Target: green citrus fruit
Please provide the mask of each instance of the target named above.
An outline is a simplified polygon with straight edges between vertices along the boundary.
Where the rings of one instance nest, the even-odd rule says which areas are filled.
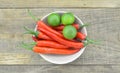
[[[60,24],[60,15],[56,13],[53,13],[49,15],[47,19],[49,25],[52,26],[59,26]]]
[[[70,40],[76,37],[77,32],[76,28],[71,25],[66,25],[68,26],[65,26],[62,32],[65,38]]]
[[[74,15],[71,13],[64,13],[61,18],[61,20],[62,24],[66,25],[70,25],[74,23],[75,19]]]

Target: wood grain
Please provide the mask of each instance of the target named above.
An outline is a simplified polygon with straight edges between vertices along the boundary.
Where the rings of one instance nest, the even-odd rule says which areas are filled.
[[[56,65],[55,66],[53,65],[54,66],[48,65],[44,65],[40,66],[0,66],[0,72],[3,73],[9,73],[7,72],[12,73],[22,73],[20,72],[25,73],[119,73],[120,71],[120,66],[115,66],[113,65],[114,66],[110,65],[96,66],[95,65],[93,66],[90,65],[84,66],[85,65],[81,66],[67,65],[58,65],[60,66]]]
[[[0,0],[0,8],[32,8],[47,7],[120,7],[120,0],[51,0],[53,1],[49,0],[33,0],[35,1],[31,0]]]
[[[88,35],[89,37],[94,39],[96,40],[100,40],[102,44],[98,45],[89,45],[86,49],[84,53],[75,61],[69,64],[76,65],[93,65],[115,64],[115,65],[120,64],[120,43],[119,36],[120,24],[119,26],[120,20],[120,8],[102,9],[98,8],[92,9],[87,8],[85,9],[73,8],[75,9],[68,8],[64,9],[58,8],[51,9],[53,8],[42,8],[38,9],[31,9],[31,10],[34,14],[36,16],[40,18],[47,14],[48,13],[54,11],[67,11],[72,12],[78,16],[80,18],[81,18],[84,23],[88,23],[92,24],[88,27],[87,26]],[[13,65],[17,64],[28,65],[44,65],[42,64],[48,65],[52,65],[51,63],[47,62],[39,56],[39,55],[32,52],[24,49],[20,47],[18,47],[22,41],[27,42],[32,42],[31,37],[31,35],[26,35],[22,34],[26,31],[23,28],[23,26],[26,26],[34,30],[35,24],[34,20],[30,19],[32,18],[28,16],[26,9],[0,9],[0,17],[1,15],[0,22],[0,32],[1,30],[0,37],[0,62],[1,66],[3,64]],[[95,68],[94,66],[93,68]],[[100,68],[102,68],[101,66]],[[84,71],[83,73],[85,73]],[[7,58],[8,57],[10,58]],[[77,70],[77,67],[76,68]]]
[[[19,64],[17,63],[22,64],[24,64],[30,62],[29,57],[31,56],[26,54],[20,53],[22,54],[18,53],[20,54],[8,53],[0,53],[0,63],[3,64]]]

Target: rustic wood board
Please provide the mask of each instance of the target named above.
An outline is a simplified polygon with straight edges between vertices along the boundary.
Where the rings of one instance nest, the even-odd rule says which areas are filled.
[[[99,45],[89,45],[84,52],[78,59],[71,63],[66,65],[55,65],[48,62],[41,58],[39,55],[32,52],[24,49],[20,47],[19,46],[22,41],[27,42],[31,42],[31,35],[26,35],[22,34],[26,31],[23,28],[23,26],[26,26],[32,29],[34,29],[35,25],[35,22],[28,16],[27,11],[26,9],[0,9],[0,35],[0,73],[21,73],[19,72],[26,73],[119,73],[120,71],[120,25],[120,8],[108,8],[110,9],[104,8],[95,8],[93,9],[85,8],[79,9],[81,8],[36,8],[34,9],[30,9],[33,13],[36,16],[40,18],[41,18],[48,13],[54,11],[68,11],[72,12],[78,16],[84,23],[90,23],[90,25],[91,26],[87,27],[88,35],[89,37],[94,39],[97,40],[101,40],[101,44]]]
[[[7,72],[12,73],[119,73],[120,71],[120,66],[108,65],[99,66],[93,65],[94,66],[90,65],[86,65],[88,66],[82,65],[78,66],[74,65],[44,65],[46,66],[40,65],[42,66],[0,66],[0,72],[3,73],[9,73]]]
[[[120,0],[33,0],[35,1],[31,0],[0,0],[0,8],[32,8],[47,7],[120,7]]]
[[[89,37],[94,39],[96,40],[100,40],[102,41],[101,45],[89,45],[86,49],[82,56],[80,57],[75,61],[70,64],[72,64],[76,65],[87,64],[120,64],[120,41],[120,34],[119,29],[120,31],[120,24],[119,26],[120,20],[120,8],[102,9],[99,8],[95,9],[81,9],[77,8],[73,9],[69,8],[63,9],[53,8],[55,9],[44,8],[40,8],[42,9],[31,9],[31,10],[34,14],[35,15],[41,18],[42,17],[48,13],[54,11],[60,11],[60,10],[64,11],[68,11],[72,12],[78,16],[80,18],[81,18],[84,23],[88,23],[92,24],[88,27],[87,26],[88,35]],[[32,52],[24,49],[18,46],[22,41],[27,42],[32,42],[31,35],[26,35],[22,34],[26,31],[23,28],[23,26],[26,26],[34,30],[35,24],[34,20],[30,19],[32,18],[28,16],[26,9],[0,9],[0,17],[1,15],[0,22],[0,32],[1,30],[0,37],[0,64],[20,64],[35,65],[48,64],[52,64],[47,62],[39,56],[39,55]]]

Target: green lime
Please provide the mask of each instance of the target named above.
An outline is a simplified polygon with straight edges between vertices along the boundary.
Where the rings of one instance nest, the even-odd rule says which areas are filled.
[[[77,32],[76,28],[71,25],[66,25],[68,26],[65,26],[62,32],[65,38],[70,40],[76,37]]]
[[[66,25],[70,25],[74,23],[73,22],[75,21],[75,18],[73,14],[71,13],[64,13],[61,18],[61,20],[62,24]]]
[[[49,25],[52,26],[59,26],[60,24],[60,15],[56,13],[53,13],[49,15],[47,19]]]

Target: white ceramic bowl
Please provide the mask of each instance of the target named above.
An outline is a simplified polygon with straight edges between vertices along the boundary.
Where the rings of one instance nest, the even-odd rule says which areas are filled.
[[[66,64],[71,62],[77,59],[84,51],[85,50],[85,47],[83,48],[79,51],[77,53],[71,55],[51,55],[50,54],[48,55],[48,54],[40,54],[41,57],[44,58],[47,61],[55,64]],[[65,11],[55,11],[55,12],[52,12],[44,16],[41,20],[47,24],[47,18],[51,13],[57,13],[59,14],[62,15],[63,13],[66,13]],[[75,23],[78,23],[78,24],[83,25],[83,22],[76,15],[74,15],[75,16]],[[83,33],[87,35],[87,32],[85,27],[78,31],[81,31]],[[36,31],[36,28],[35,28],[35,31]],[[36,26],[37,27],[37,26]]]

